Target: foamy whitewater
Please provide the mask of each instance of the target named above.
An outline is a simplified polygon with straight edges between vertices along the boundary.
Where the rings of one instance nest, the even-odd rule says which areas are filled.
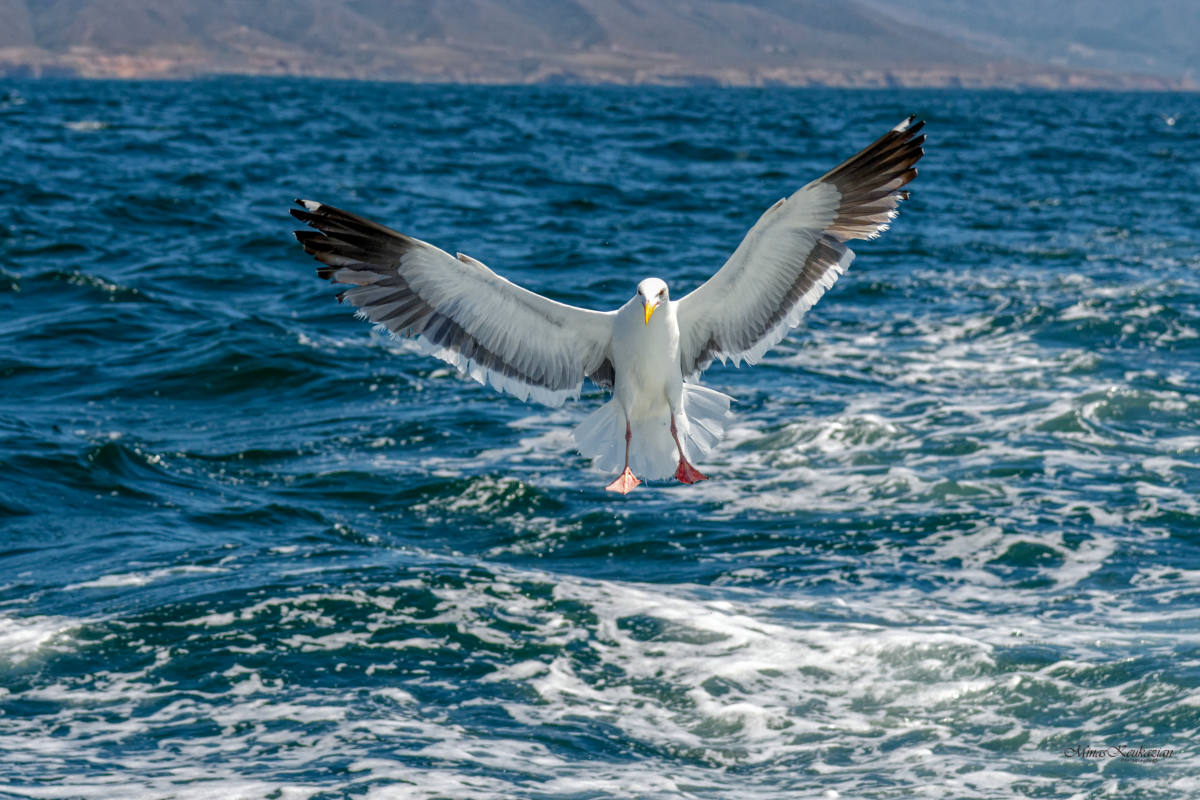
[[[0,86],[1,185],[8,207],[0,233],[0,798],[746,799],[1038,798],[1172,800],[1200,796],[1200,268],[1194,230],[1200,163],[1200,96],[1156,94],[428,87],[242,79],[176,84],[12,80]],[[891,232],[870,244],[795,332],[753,369],[711,368],[703,383],[734,398],[725,438],[701,467],[713,480],[691,487],[655,480],[621,499],[573,448],[572,429],[606,400],[599,391],[552,410],[501,397],[353,318],[291,238],[290,199],[312,195],[479,260],[539,293],[591,308],[616,308],[645,276],[660,274],[678,296],[714,272],[763,210],[911,113],[928,120],[927,157]]]

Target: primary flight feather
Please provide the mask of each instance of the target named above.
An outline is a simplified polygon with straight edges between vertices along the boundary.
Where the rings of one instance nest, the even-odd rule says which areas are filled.
[[[878,237],[894,219],[923,152],[923,124],[909,117],[862,151],[766,210],[715,276],[676,302],[661,279],[649,277],[638,284],[636,294],[617,311],[599,312],[559,303],[513,284],[468,255],[452,255],[429,244],[328,205],[301,199],[291,213],[313,229],[295,232],[304,249],[322,263],[318,276],[350,287],[337,296],[355,306],[361,316],[402,337],[415,337],[424,349],[480,382],[516,396],[554,406],[579,395],[585,377],[612,391],[612,399],[586,418],[575,431],[576,444],[602,469],[621,472],[606,489],[626,494],[641,482],[637,474],[653,479],[671,477],[688,484],[707,478],[692,465],[720,441],[731,398],[694,382],[714,360],[755,363],[789,331],[846,269],[855,255],[843,242]]]

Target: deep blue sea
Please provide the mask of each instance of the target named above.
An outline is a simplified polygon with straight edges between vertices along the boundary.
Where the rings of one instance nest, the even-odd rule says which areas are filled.
[[[1200,94],[468,87],[241,79],[175,83],[3,81],[0,99],[0,798],[349,798],[643,800],[1108,798],[1174,800],[1200,796]],[[898,221],[879,241],[856,243],[853,268],[757,368],[712,367],[704,382],[736,398],[728,437],[701,467],[713,480],[691,487],[654,482],[620,498],[572,447],[571,428],[603,400],[589,385],[581,401],[551,410],[495,394],[354,318],[292,237],[291,199],[313,197],[479,259],[514,281],[565,302],[612,310],[645,276],[664,277],[679,297],[716,271],[762,211],[911,114],[928,120],[927,154]]]

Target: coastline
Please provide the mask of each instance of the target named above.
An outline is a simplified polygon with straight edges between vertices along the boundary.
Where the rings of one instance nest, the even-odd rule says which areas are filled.
[[[976,66],[928,65],[899,66],[888,69],[848,65],[760,64],[703,66],[668,55],[611,51],[585,51],[569,54],[531,55],[515,58],[506,53],[482,53],[474,49],[466,59],[458,49],[444,45],[423,45],[376,53],[355,63],[319,58],[295,50],[257,49],[231,54],[217,54],[190,47],[158,47],[131,53],[106,52],[77,46],[60,53],[37,48],[0,48],[0,78],[68,78],[138,80],[181,80],[225,76],[297,77],[439,84],[520,85],[717,86],[728,87],[916,88],[1160,91],[1197,91],[1200,86],[1190,78],[1089,71],[999,61]]]

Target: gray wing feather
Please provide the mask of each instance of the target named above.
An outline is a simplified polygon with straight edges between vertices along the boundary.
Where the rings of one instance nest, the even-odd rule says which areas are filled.
[[[416,337],[425,350],[480,382],[523,399],[532,399],[553,406],[579,394],[584,376],[611,387],[612,368],[608,353],[614,314],[583,309],[553,301],[509,282],[473,258],[460,254],[456,257],[422,241],[331,206],[309,201],[296,201],[305,208],[290,212],[313,229],[295,232],[304,249],[322,263],[317,275],[330,281],[352,286],[337,297],[357,307],[359,315],[401,337]]]
[[[924,135],[918,135],[925,124],[909,117],[868,147],[764,212],[728,261],[710,280],[680,300],[677,308],[681,337],[681,369],[686,377],[701,372],[715,360],[755,363],[786,334],[846,270],[855,255],[843,242],[858,238],[875,238],[888,228],[900,202],[909,196],[903,189],[917,174],[915,165],[923,155]]]

